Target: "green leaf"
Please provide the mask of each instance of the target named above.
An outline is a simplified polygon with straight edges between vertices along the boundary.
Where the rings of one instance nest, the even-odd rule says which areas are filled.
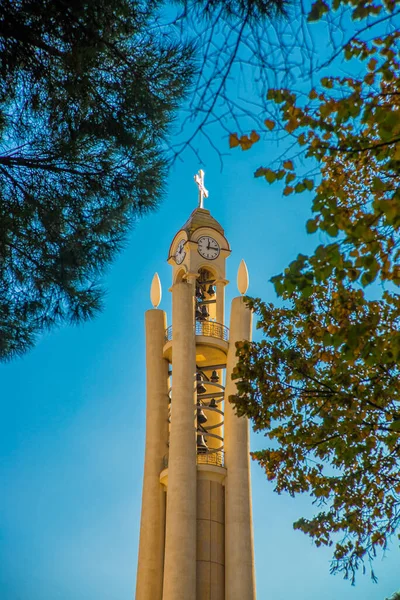
[[[395,420],[390,424],[390,428],[392,431],[399,432],[400,434],[400,420],[399,418]]]
[[[326,88],[331,89],[333,88],[333,82],[332,78],[327,77],[323,77],[321,80],[321,85]]]
[[[263,167],[260,167],[255,171],[254,176],[254,177],[258,178],[259,177],[264,177],[266,173],[267,169]]]
[[[323,15],[329,11],[329,8],[327,4],[321,0],[317,0],[317,1],[313,3],[310,11],[308,15],[307,20],[310,22],[314,22],[320,20]]]
[[[335,223],[331,223],[326,229],[326,231],[331,237],[335,237],[337,236],[339,231],[338,227]]]
[[[288,172],[285,179],[285,183],[287,184],[294,180],[296,177],[296,175],[292,172]]]
[[[288,170],[292,170],[294,169],[293,162],[291,160],[287,160],[283,162],[283,167]]]
[[[277,176],[276,172],[275,172],[270,169],[266,169],[265,174],[265,178],[268,183],[272,183],[276,180]]]
[[[316,232],[318,228],[317,222],[313,219],[309,219],[306,224],[306,228],[307,232],[311,234]]]
[[[305,179],[304,178],[303,183],[307,190],[311,191],[312,190],[314,186],[314,182],[312,180],[308,179]]]

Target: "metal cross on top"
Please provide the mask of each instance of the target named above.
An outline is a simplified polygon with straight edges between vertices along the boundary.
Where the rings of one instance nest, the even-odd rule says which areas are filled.
[[[199,190],[198,207],[200,208],[204,208],[204,198],[208,198],[208,190],[205,188],[204,183],[204,171],[200,169],[198,173],[194,176],[194,180]]]

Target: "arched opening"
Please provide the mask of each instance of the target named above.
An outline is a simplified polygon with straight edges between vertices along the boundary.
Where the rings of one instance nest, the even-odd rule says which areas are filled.
[[[183,281],[185,276],[186,272],[184,268],[182,268],[178,270],[179,271],[175,274],[175,278],[173,283],[179,283]]]
[[[197,322],[216,322],[216,317],[217,293],[215,283],[216,279],[211,270],[202,267],[199,271],[199,275],[196,284],[196,295],[195,318]]]

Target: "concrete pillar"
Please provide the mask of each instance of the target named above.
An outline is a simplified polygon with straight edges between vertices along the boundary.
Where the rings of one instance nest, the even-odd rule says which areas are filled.
[[[221,482],[212,479],[212,474],[205,471],[198,471],[197,490],[197,587],[195,600],[224,600],[225,596],[224,589],[224,564],[225,560],[224,541],[224,490]]]
[[[224,322],[224,308],[225,294],[225,290],[226,280],[216,280],[215,284],[216,292],[216,321],[221,324],[225,323]]]
[[[237,297],[232,300],[230,324],[230,339],[227,362],[225,401],[225,465],[227,469],[227,476],[225,482],[225,572],[226,600],[255,600],[256,595],[255,584],[250,474],[249,439],[249,423],[246,417],[238,418],[228,400],[229,396],[236,393],[236,384],[231,378],[232,372],[237,362],[235,342],[243,340],[250,340],[251,336],[252,313],[245,305],[243,297]]]
[[[165,494],[159,480],[160,473],[163,468],[163,457],[167,454],[168,426],[168,363],[163,357],[163,349],[166,324],[166,316],[164,311],[154,309],[146,312],[145,320],[146,332],[146,370],[147,374],[146,439],[140,536],[137,580],[136,591],[136,600],[162,600],[164,549],[165,511]]]
[[[194,600],[196,596],[196,449],[195,426],[195,375],[196,369],[194,323],[194,283],[178,282],[172,288],[173,341],[172,346],[172,393],[170,439],[168,468],[167,506],[163,600]]]

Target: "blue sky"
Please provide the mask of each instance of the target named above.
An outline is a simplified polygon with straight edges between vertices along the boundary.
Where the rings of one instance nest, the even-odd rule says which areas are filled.
[[[104,311],[97,319],[83,326],[63,328],[44,336],[29,355],[0,367],[2,384],[0,445],[2,493],[0,497],[0,599],[10,600],[129,600],[134,595],[140,514],[145,419],[144,312],[151,307],[148,293],[154,272],[159,272],[163,288],[162,308],[170,315],[171,270],[166,260],[170,242],[197,203],[197,190],[192,177],[201,165],[189,157],[171,170],[162,207],[139,223],[129,238],[129,243],[105,277],[107,292]],[[237,150],[225,157],[223,172],[216,157],[205,151],[206,184],[211,194],[206,206],[224,227],[233,251],[228,263],[227,305],[236,292],[236,273],[241,258],[246,260],[250,276],[249,293],[273,301],[274,293],[268,278],[280,271],[299,251],[308,252],[319,240],[318,235],[307,236],[304,223],[310,211],[307,198],[282,198],[282,189],[253,178],[255,168],[270,163],[276,151],[262,141],[247,154]],[[308,499],[277,496],[256,463],[252,467],[256,567],[258,599],[383,600],[400,587],[398,542],[394,541],[383,562],[379,556],[374,567],[380,582],[376,585],[360,574],[355,587],[329,572],[330,551],[315,548],[304,534],[292,530],[292,522],[300,516],[312,514],[313,508]],[[252,450],[263,446],[263,437],[252,435]]]

